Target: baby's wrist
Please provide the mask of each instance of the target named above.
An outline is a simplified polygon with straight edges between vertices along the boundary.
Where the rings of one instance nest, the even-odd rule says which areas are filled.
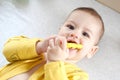
[[[65,62],[65,60],[47,60],[47,63],[53,62],[57,62],[60,61]]]
[[[47,60],[47,62],[54,62],[61,61],[65,62],[65,59],[61,58],[55,58],[51,57],[53,58],[48,57]]]

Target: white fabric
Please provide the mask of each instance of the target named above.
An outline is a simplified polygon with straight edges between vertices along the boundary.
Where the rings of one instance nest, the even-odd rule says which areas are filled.
[[[111,9],[100,4],[94,0],[0,0],[0,67],[6,64],[7,62],[3,56],[2,53],[2,49],[4,44],[8,38],[19,35],[25,35],[31,37],[41,37],[43,38],[53,34],[55,34],[57,33],[59,28],[64,21],[67,16],[74,8],[82,6],[87,6],[95,8],[101,15],[103,18],[105,25],[105,34],[99,46],[100,46],[100,49],[98,53],[91,59],[85,59],[78,63],[79,66],[87,72],[88,72],[90,76],[90,80],[120,80],[120,37],[119,33],[120,27],[120,14],[112,10]]]

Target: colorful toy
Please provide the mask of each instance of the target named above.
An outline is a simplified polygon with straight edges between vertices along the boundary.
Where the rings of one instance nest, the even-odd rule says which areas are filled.
[[[71,43],[67,43],[67,47],[70,48],[77,49],[81,49],[83,46],[81,44]]]

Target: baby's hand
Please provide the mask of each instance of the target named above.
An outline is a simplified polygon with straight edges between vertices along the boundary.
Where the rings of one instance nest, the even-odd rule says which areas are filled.
[[[65,38],[63,37],[58,36],[54,39],[50,39],[49,41],[49,45],[47,51],[47,56],[48,62],[55,61],[66,61],[64,60],[68,57],[67,46],[66,47],[67,42]]]
[[[47,52],[47,49],[49,45],[49,40],[54,39],[55,39],[56,36],[52,36],[50,37],[43,40],[44,41],[37,42],[37,46],[36,49],[39,56],[42,52],[43,53]]]

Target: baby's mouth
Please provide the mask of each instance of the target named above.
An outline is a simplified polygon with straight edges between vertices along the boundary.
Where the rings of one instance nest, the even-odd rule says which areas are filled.
[[[71,53],[72,55],[77,53],[83,46],[76,41],[72,39],[68,39],[67,42],[67,47],[69,51],[70,55]]]
[[[69,53],[69,58],[71,58],[75,57],[78,53],[79,50],[80,52],[80,50],[83,46],[82,45],[77,43],[76,41],[72,40],[68,40],[67,42],[67,46]]]
[[[77,42],[72,40],[68,40],[67,43],[67,47],[69,48],[73,48],[75,43],[76,45],[77,43]]]
[[[76,43],[68,42],[67,45],[69,53],[69,57],[73,57],[75,54],[76,56],[76,54],[79,49],[75,48]]]
[[[77,42],[72,40],[68,40],[67,43],[73,43],[77,44]]]
[[[68,48],[71,49],[75,49],[80,50],[83,46],[81,44],[71,43],[73,42],[68,42],[67,45]]]

